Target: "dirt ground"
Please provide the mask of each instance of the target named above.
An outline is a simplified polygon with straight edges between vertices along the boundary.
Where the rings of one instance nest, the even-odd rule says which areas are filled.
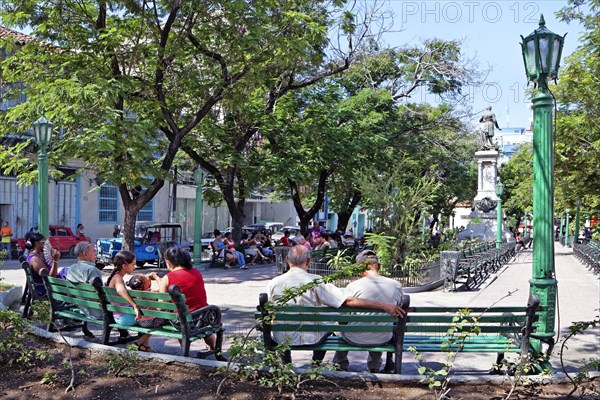
[[[213,369],[186,364],[167,364],[156,361],[147,361],[140,359],[121,369],[118,373],[114,371],[120,361],[132,359],[117,356],[113,353],[92,352],[84,349],[73,348],[72,352],[75,369],[75,389],[65,393],[71,379],[71,372],[66,362],[66,347],[51,341],[38,340],[37,347],[50,355],[48,360],[30,368],[3,366],[0,382],[0,398],[5,399],[208,399],[218,398],[216,392],[223,377]],[[275,389],[261,386],[256,382],[233,378],[225,383],[220,398],[241,400],[260,399],[332,399],[339,400],[352,399],[369,400],[392,399],[435,399],[434,393],[420,383],[394,383],[371,381],[360,379],[338,379],[308,382],[295,391],[287,390],[280,397]],[[503,384],[462,384],[451,386],[448,396],[454,399],[504,399],[511,383],[507,381]],[[572,387],[567,384],[534,385],[528,388],[519,387],[511,399],[565,399]]]

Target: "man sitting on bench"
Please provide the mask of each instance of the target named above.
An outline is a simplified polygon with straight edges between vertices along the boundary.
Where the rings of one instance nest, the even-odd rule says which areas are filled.
[[[380,267],[376,253],[372,250],[365,250],[356,256],[356,263],[368,266],[368,269],[361,274],[362,278],[352,282],[345,288],[345,295],[368,300],[396,304],[400,304],[402,297],[402,285],[398,281],[379,275],[379,271]],[[370,346],[387,344],[392,338],[392,332],[371,333],[363,332],[343,332],[341,335],[345,341],[351,344],[361,346]],[[367,361],[367,365],[369,372],[378,373],[381,366],[381,359],[382,353],[369,351],[369,355]],[[333,362],[339,365],[340,369],[347,371],[349,367],[348,355],[348,351],[336,351]]]
[[[342,306],[382,310],[393,316],[400,316],[406,313],[399,305],[380,301],[375,301],[346,296],[343,291],[332,284],[321,283],[314,288],[287,302],[286,305],[311,306],[328,306],[338,308]],[[285,289],[298,287],[323,278],[318,275],[308,273],[308,267],[310,263],[310,252],[303,244],[291,247],[286,259],[290,269],[285,274],[278,276],[269,282],[267,289],[269,300],[273,301],[276,297],[282,295]],[[296,346],[322,344],[331,333],[323,332],[274,332],[274,341],[278,343],[288,343]],[[312,360],[318,362],[323,361],[326,351],[314,351]],[[288,350],[283,357],[284,362],[291,363],[291,354]],[[317,321],[311,324],[318,324]]]

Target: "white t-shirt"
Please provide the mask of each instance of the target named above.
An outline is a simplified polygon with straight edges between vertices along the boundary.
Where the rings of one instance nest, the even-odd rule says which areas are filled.
[[[322,284],[304,293],[299,297],[286,303],[287,305],[310,306],[328,306],[338,308],[343,304],[346,299],[344,295],[344,291],[331,284]],[[289,271],[284,274],[277,277],[270,281],[267,287],[267,292],[270,300],[283,293],[284,289],[298,287],[311,282],[322,277],[318,275],[308,273],[306,270],[292,266]],[[283,343],[289,340],[292,345],[306,345],[318,343],[327,333],[323,332],[274,332],[273,335],[275,340],[279,343]],[[316,325],[320,322],[304,322],[303,325]]]
[[[398,281],[378,275],[368,275],[356,281],[352,282],[346,287],[345,292],[346,298],[351,297],[355,297],[367,300],[378,301],[395,304],[399,304],[402,297],[402,286]],[[375,345],[387,343],[392,337],[392,332],[382,332],[368,333],[360,332],[343,332],[342,337],[350,343],[360,345]],[[386,323],[372,323],[378,325],[386,325]],[[349,323],[356,325],[360,323]]]

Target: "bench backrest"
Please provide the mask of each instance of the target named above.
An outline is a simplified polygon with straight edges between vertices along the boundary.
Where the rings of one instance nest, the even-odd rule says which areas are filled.
[[[267,318],[268,314],[266,308],[268,297],[265,292],[259,295],[259,307],[260,315],[263,319],[263,333],[266,341],[270,341],[270,332],[390,332],[401,334],[404,330],[405,317],[394,317],[384,312],[370,309],[343,307],[339,308],[289,305],[281,306],[274,312],[272,321]],[[410,297],[404,294],[401,304],[402,308],[408,308]]]
[[[47,270],[42,270],[40,274],[44,280],[50,299],[54,306],[56,302],[61,302],[74,305],[81,309],[98,310],[95,314],[98,315],[105,313],[104,301],[101,297],[99,291],[102,286],[102,282],[100,278],[95,278],[92,284],[86,283],[74,283],[67,280],[49,276]]]
[[[456,317],[461,315],[462,307],[437,307],[417,306],[408,308],[406,327],[406,334],[419,333],[429,335],[433,334],[446,335],[452,328],[465,333],[475,329],[482,333],[495,333],[500,334],[521,333],[524,327],[530,326],[537,318],[537,314],[540,310],[538,296],[531,296],[527,307],[513,306],[473,307],[469,307],[465,320],[467,321],[458,329]],[[471,317],[475,317],[477,322],[471,322]]]
[[[188,312],[188,308],[185,304],[185,295],[183,295],[177,285],[171,285],[169,288],[169,293],[163,293],[147,291],[129,290],[128,292],[134,301],[141,309],[144,316],[159,318],[174,322],[179,321],[180,315],[185,315],[188,322],[190,322],[191,318]],[[107,311],[127,314],[135,314],[134,310],[121,295],[117,292],[115,288],[104,286],[102,290],[108,302],[107,307]]]

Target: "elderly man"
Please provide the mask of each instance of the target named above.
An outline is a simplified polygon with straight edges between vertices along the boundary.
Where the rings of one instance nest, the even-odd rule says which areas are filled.
[[[82,282],[91,284],[96,277],[102,279],[102,272],[95,266],[96,252],[95,246],[85,240],[77,244],[74,251],[78,261],[69,267],[66,276],[67,280],[75,283]],[[98,318],[102,317],[100,310],[92,309],[81,307],[81,308],[87,315]]]
[[[402,285],[397,281],[379,275],[379,264],[378,259],[374,251],[370,250],[365,250],[356,256],[356,263],[365,265],[369,268],[362,273],[362,278],[349,284],[345,290],[345,295],[373,301],[383,302],[396,304],[401,302],[402,294]],[[392,332],[371,333],[359,332],[343,332],[342,336],[344,340],[353,345],[363,345],[367,346],[378,345],[382,345],[388,343],[392,337]],[[373,352],[369,351],[367,366],[370,372],[379,372],[381,365],[381,352]],[[341,370],[348,370],[349,364],[347,351],[336,351],[333,362],[339,365]]]
[[[351,296],[346,296],[343,291],[332,284],[322,283],[289,301],[288,304],[295,304],[301,306],[328,306],[338,308],[342,306],[382,310],[393,316],[404,315],[404,310],[396,304],[380,301],[367,300]],[[286,259],[290,268],[288,272],[275,278],[268,283],[267,291],[270,300],[282,294],[286,288],[292,288],[301,286],[322,278],[321,276],[308,273],[307,269],[310,263],[310,252],[303,244],[291,247]],[[287,341],[294,345],[310,345],[323,343],[330,333],[322,332],[274,332],[274,340],[278,343],[283,343]],[[321,361],[325,355],[325,351],[314,351],[313,356],[313,361]],[[284,355],[284,362],[291,362],[291,356],[289,352]]]

